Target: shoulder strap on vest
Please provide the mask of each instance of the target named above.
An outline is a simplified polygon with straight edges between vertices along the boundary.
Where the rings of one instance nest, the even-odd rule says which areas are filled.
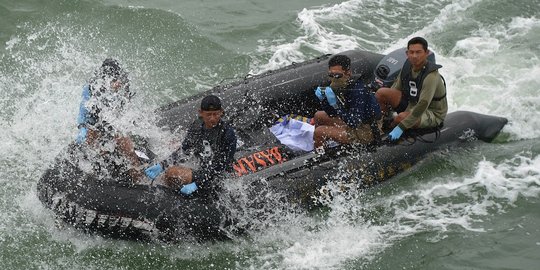
[[[418,89],[418,94],[413,97],[408,94],[409,90],[409,80],[413,80],[412,77],[412,66],[407,58],[404,64],[401,72],[401,76],[402,90],[406,90],[402,94],[408,98],[414,100],[418,98],[422,89],[422,85],[423,81],[428,74],[441,68],[443,65],[436,64],[430,61],[427,62],[423,69],[414,80]],[[440,101],[446,97],[446,91],[444,95],[440,97],[433,97],[432,100],[435,101]],[[446,83],[443,77],[439,74],[443,80],[444,85],[446,89]]]
[[[446,97],[446,82],[443,76],[441,74],[440,76],[443,81],[444,86],[445,88],[445,92],[443,96],[439,97],[433,97],[432,100],[435,101],[440,101]]]

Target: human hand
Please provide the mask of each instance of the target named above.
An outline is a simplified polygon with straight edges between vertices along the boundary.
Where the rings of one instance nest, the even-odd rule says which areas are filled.
[[[152,166],[151,166],[144,170],[145,174],[151,179],[154,180],[157,176],[163,172],[163,168],[161,164],[160,165],[159,163]]]
[[[396,126],[389,134],[389,139],[392,141],[394,141],[400,138],[403,132],[403,130],[398,126]]]
[[[321,101],[325,100],[323,99],[325,98],[321,88],[319,87],[317,87],[315,91],[315,94],[317,98]]]
[[[326,87],[325,92],[326,97],[328,101],[329,105],[335,108],[337,105],[337,98],[334,92],[331,87]]]
[[[86,127],[81,127],[77,136],[76,141],[77,144],[83,144],[81,143],[85,142],[87,136],[88,130]]]
[[[180,190],[180,194],[181,193],[184,195],[189,195],[191,194],[198,189],[198,188],[195,182],[192,182],[192,183],[184,185]]]

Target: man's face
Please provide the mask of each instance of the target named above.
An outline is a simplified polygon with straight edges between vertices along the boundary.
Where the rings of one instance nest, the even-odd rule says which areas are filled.
[[[206,128],[212,128],[216,126],[219,122],[223,114],[223,110],[215,110],[211,111],[199,110],[199,114],[203,121]]]
[[[406,51],[407,57],[413,67],[413,70],[418,70],[422,68],[426,61],[429,53],[429,51],[425,50],[421,44],[410,44],[408,48],[407,53]]]
[[[101,81],[99,81],[102,87],[108,91],[110,91],[114,93],[119,92],[124,89],[126,85],[121,79],[111,76],[104,76]]]
[[[335,66],[333,66],[329,67],[329,70],[328,75],[331,81],[330,87],[333,89],[338,89],[345,88],[347,85],[352,71],[343,69],[343,67],[339,65]]]
[[[110,84],[110,86],[111,90],[116,91],[120,90],[124,85],[123,82],[117,79],[113,79]]]

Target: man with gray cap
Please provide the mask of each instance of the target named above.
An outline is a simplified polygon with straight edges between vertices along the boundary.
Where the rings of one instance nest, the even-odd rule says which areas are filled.
[[[180,149],[177,150],[167,159],[146,169],[145,174],[153,180],[162,173],[165,172],[165,184],[174,189],[180,189],[180,193],[185,195],[198,194],[199,196],[208,197],[211,193],[215,191],[216,186],[213,182],[213,178],[225,171],[231,171],[235,153],[237,139],[233,128],[228,124],[222,120],[224,111],[221,104],[221,100],[215,95],[208,95],[202,99],[199,111],[199,118],[194,121],[190,127]],[[180,160],[181,153],[189,155],[193,155],[199,159],[201,168],[193,169],[175,164]]]
[[[111,128],[103,116],[106,111],[114,111],[117,113],[121,112],[134,95],[130,90],[129,85],[128,73],[122,68],[117,60],[112,58],[106,58],[103,62],[98,70],[96,70],[95,75],[83,88],[82,97],[79,108],[79,113],[77,121],[79,132],[76,139],[77,144],[82,144],[87,142],[91,143],[99,135],[98,132],[104,132]]]
[[[115,129],[109,121],[113,118],[118,117],[123,111],[126,104],[130,101],[134,94],[129,87],[128,73],[122,68],[117,60],[112,58],[107,58],[95,72],[95,75],[83,86],[82,97],[79,108],[79,113],[77,119],[77,126],[79,130],[76,140],[77,145],[83,148],[89,147],[97,151],[93,151],[90,153],[100,153],[89,158],[93,161],[93,168],[103,173],[102,168],[114,175],[122,178],[126,170],[134,183],[142,176],[139,171],[134,168],[140,165],[139,160],[134,149],[134,144],[130,137],[122,134],[121,132]]]

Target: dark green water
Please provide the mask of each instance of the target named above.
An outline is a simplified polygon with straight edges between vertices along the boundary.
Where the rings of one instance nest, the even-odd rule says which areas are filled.
[[[244,0],[200,1],[16,1],[0,0],[0,261],[3,269],[537,269],[540,264],[540,117],[540,58],[540,1],[465,0],[451,1],[248,1]],[[510,121],[495,144],[477,144],[473,149],[436,153],[388,184],[351,197],[336,197],[322,213],[293,213],[285,209],[269,219],[272,224],[257,224],[243,236],[227,242],[164,244],[117,241],[84,234],[58,223],[36,197],[36,181],[58,154],[76,135],[75,124],[82,86],[102,60],[108,56],[117,57],[130,72],[132,87],[137,93],[126,119],[141,123],[132,131],[152,137],[156,143],[167,142],[171,137],[152,125],[152,111],[158,107],[226,81],[304,61],[321,55],[357,48],[382,53],[404,46],[408,39],[418,35],[426,37],[436,55],[448,84],[450,111],[467,110],[507,117]]]

